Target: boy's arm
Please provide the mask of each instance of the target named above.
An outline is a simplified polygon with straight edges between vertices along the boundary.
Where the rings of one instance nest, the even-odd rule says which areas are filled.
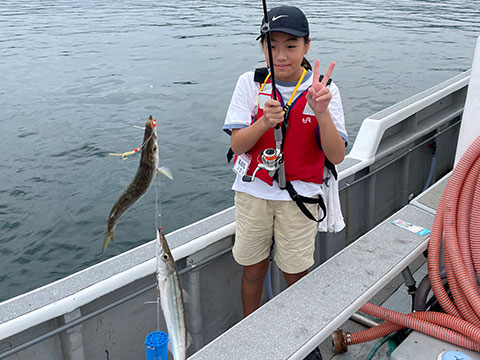
[[[317,60],[314,67],[312,85],[307,94],[307,98],[309,105],[314,112],[319,124],[320,136],[321,145],[326,157],[334,164],[338,164],[343,161],[345,154],[345,141],[340,135],[330,115],[328,108],[332,95],[330,91],[326,85],[332,73],[335,66],[334,62],[331,63],[321,82],[319,80],[319,73],[320,61]]]
[[[328,109],[322,113],[315,114],[319,123],[320,137],[322,148],[328,160],[334,164],[339,164],[344,160],[345,154],[345,141],[340,135],[331,117]]]
[[[231,149],[237,154],[243,154],[252,148],[263,134],[270,128],[283,121],[283,110],[280,103],[272,99],[268,99],[264,106],[264,115],[248,127],[240,129],[232,129],[231,140]]]

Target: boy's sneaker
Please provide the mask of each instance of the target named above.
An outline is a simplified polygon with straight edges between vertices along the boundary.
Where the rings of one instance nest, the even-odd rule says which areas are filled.
[[[322,360],[322,356],[318,347],[316,347],[313,351],[304,358],[304,360]]]

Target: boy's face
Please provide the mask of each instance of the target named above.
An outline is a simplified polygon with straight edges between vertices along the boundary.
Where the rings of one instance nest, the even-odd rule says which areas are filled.
[[[298,81],[301,75],[303,70],[301,66],[302,61],[309,48],[309,43],[306,43],[305,39],[300,37],[300,38],[284,33],[278,32],[271,32],[271,38],[275,78],[281,81],[292,82]],[[262,46],[268,67],[270,66],[269,61],[267,40],[264,40]]]

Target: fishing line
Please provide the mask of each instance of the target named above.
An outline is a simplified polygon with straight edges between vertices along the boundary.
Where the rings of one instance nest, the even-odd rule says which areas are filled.
[[[156,176],[154,183],[155,183],[155,191],[156,195],[155,204],[155,231],[157,234],[159,228],[163,228],[161,216],[162,211],[161,200],[161,186],[160,177]],[[156,300],[157,331],[160,331],[161,307],[160,294],[160,290],[158,282],[158,273],[156,276],[157,302]],[[158,148],[158,141],[157,144],[157,166],[159,163],[159,156],[160,152]],[[157,240],[156,245],[156,256],[158,256],[158,251],[159,243]],[[157,238],[158,234],[154,237]]]
[[[161,187],[160,180],[156,177],[154,182],[155,184],[155,191],[156,195],[155,204],[155,220],[154,218],[155,226],[155,231],[162,227],[161,214]],[[156,279],[157,299],[156,303],[157,331],[160,331],[160,316],[161,308],[160,299],[160,290],[158,282],[158,274],[156,274]],[[156,257],[158,257],[158,251],[159,243],[157,239],[156,244]],[[157,238],[158,234],[154,237]],[[157,151],[157,157],[159,156]],[[156,163],[158,164],[159,159]]]
[[[154,133],[152,132],[150,135],[143,143],[140,147],[138,147],[132,151],[130,151],[122,153],[109,153],[109,155],[114,156],[121,156],[123,160],[127,160],[127,156],[132,155],[138,152],[143,149],[150,140],[152,137]],[[154,126],[156,126],[156,122],[154,119]]]

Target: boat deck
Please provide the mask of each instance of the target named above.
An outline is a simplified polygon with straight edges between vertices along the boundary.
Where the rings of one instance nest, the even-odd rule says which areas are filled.
[[[189,358],[193,360],[210,359],[245,359],[245,351],[256,355],[248,358],[269,359],[302,359],[321,343],[330,338],[332,332],[343,325],[365,302],[369,301],[416,259],[420,257],[427,247],[428,235],[422,236],[394,225],[391,221],[399,219],[431,230],[433,222],[435,210],[439,202],[443,188],[447,181],[446,177],[394,214],[295,284],[275,297],[255,312],[237,324]],[[351,358],[348,353],[337,357],[341,359]]]

